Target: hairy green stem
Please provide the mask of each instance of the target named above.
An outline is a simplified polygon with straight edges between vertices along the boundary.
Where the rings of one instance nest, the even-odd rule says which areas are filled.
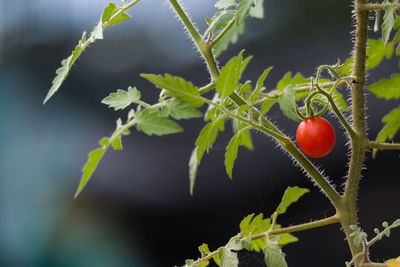
[[[224,29],[214,38],[210,44],[210,46],[211,48],[215,46],[225,35],[232,27],[236,22],[236,18],[234,17]]]
[[[278,229],[276,229],[269,231],[270,235],[277,235],[286,233],[290,233],[302,231],[310,229],[317,228],[332,224],[339,223],[339,217],[336,215],[323,219],[314,221],[307,223],[291,226]],[[252,238],[250,239],[257,239],[265,237],[265,233],[261,233],[250,237]]]
[[[357,210],[357,199],[359,183],[361,177],[361,173],[365,157],[366,145],[366,132],[364,91],[365,81],[366,65],[365,67],[368,29],[368,10],[363,8],[366,3],[366,0],[355,0],[355,11],[356,25],[354,51],[354,63],[352,75],[356,79],[351,91],[352,97],[352,113],[353,127],[355,134],[351,139],[351,155],[346,185],[342,203],[338,210],[342,225],[353,257],[362,252],[362,248],[355,245],[350,235],[352,231],[350,225],[358,225]],[[361,266],[363,259],[355,260],[355,267]]]
[[[177,0],[169,0],[171,5],[182,22],[188,31],[199,51],[204,58],[208,66],[210,72],[211,78],[211,82],[216,82],[218,78],[219,74],[219,70],[214,57],[212,53],[209,52],[210,49],[207,43],[203,40],[201,36],[185,12],[180,5]]]
[[[383,143],[371,141],[369,141],[367,145],[368,148],[372,149],[389,150],[399,150],[400,148],[400,144],[398,143]]]
[[[370,4],[364,4],[361,9],[361,10],[365,11],[376,10],[381,10],[388,6],[396,6],[396,8],[400,8],[400,4],[398,3],[381,3],[383,4],[375,3],[377,4],[372,3]]]

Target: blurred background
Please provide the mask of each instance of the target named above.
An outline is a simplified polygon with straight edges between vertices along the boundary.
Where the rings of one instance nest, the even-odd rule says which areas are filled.
[[[139,77],[139,73],[169,73],[181,76],[200,86],[208,83],[208,74],[202,61],[165,0],[144,0],[128,12],[132,19],[105,30],[105,40],[98,40],[80,57],[60,91],[44,107],[42,103],[61,60],[68,56],[85,30],[91,31],[109,0],[34,0],[26,1],[0,0],[0,266],[78,266],[147,266],[151,267],[183,265],[186,258],[198,258],[197,247],[206,241],[213,250],[237,233],[240,220],[251,212],[269,215],[275,210],[286,187],[296,185],[313,190],[278,220],[284,226],[329,216],[335,213],[327,201],[268,137],[254,132],[255,152],[240,149],[232,180],[228,179],[223,165],[225,149],[231,135],[230,126],[218,139],[213,151],[204,158],[200,167],[194,196],[189,195],[188,169],[187,164],[196,138],[203,124],[202,119],[182,121],[185,133],[161,137],[150,137],[135,131],[123,140],[124,151],[107,153],[85,190],[77,200],[73,199],[88,152],[96,147],[99,139],[112,133],[117,118],[126,115],[107,108],[99,102],[111,92],[136,85],[142,92],[143,98],[151,102],[157,98],[159,91]],[[243,77],[254,81],[268,66],[275,66],[265,84],[271,90],[286,71],[300,72],[309,77],[320,64],[334,64],[339,56],[343,60],[348,57],[352,48],[351,1],[346,0],[265,0],[266,16],[264,20],[247,19],[246,34],[219,57],[221,65],[242,49],[254,57]],[[383,222],[400,218],[399,206],[400,202],[399,156],[398,152],[381,152],[374,161],[369,152],[360,192],[360,224],[369,234]],[[301,240],[284,248],[289,266],[343,266],[350,255],[338,225],[296,233]],[[344,133],[331,116],[336,129],[337,142],[331,154],[314,162],[322,167],[340,189],[343,185],[348,158]],[[369,136],[374,139],[383,124],[379,120],[399,103],[382,101],[367,95]],[[183,0],[184,5],[201,31],[207,28],[203,18],[214,15],[214,0]],[[400,255],[399,247],[400,231],[393,231],[391,238],[378,242],[371,252],[371,258],[380,261]],[[371,83],[398,71],[398,58],[383,63],[368,76]],[[282,118],[279,108],[275,107],[270,115],[290,137],[295,135],[296,123]],[[239,253],[240,266],[265,266],[262,255],[251,253]],[[350,95],[342,89],[346,99]]]

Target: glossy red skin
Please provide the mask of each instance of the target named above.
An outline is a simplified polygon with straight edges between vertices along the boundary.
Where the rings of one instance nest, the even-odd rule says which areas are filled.
[[[315,158],[319,158],[325,156],[331,151],[334,146],[335,142],[335,133],[333,128],[331,124],[326,120],[320,117],[313,117],[305,120],[300,123],[297,129],[296,136],[297,143],[300,148],[307,156]]]

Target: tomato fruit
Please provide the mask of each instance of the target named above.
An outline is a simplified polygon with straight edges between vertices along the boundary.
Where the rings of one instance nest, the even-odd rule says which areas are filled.
[[[320,117],[314,117],[302,121],[299,125],[297,129],[296,136],[297,143],[300,148],[306,155],[310,157],[317,158],[322,157],[328,154],[332,149],[335,143],[335,133],[333,128],[331,124],[326,120]]]

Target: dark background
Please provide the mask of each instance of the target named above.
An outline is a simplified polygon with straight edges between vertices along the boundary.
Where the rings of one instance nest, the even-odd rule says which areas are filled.
[[[220,136],[211,154],[205,156],[200,166],[194,197],[189,196],[188,169],[187,165],[194,142],[203,124],[201,119],[180,122],[186,131],[182,134],[160,137],[150,137],[135,131],[123,140],[124,151],[107,153],[85,190],[77,200],[72,199],[88,152],[97,147],[97,141],[113,131],[116,119],[126,114],[113,112],[100,102],[108,93],[136,85],[146,100],[155,100],[159,92],[139,77],[139,73],[169,73],[181,76],[200,86],[208,83],[208,75],[203,62],[165,0],[144,0],[129,11],[133,19],[105,30],[105,40],[98,40],[80,57],[60,91],[43,107],[42,102],[61,60],[69,55],[84,30],[90,31],[97,22],[102,10],[107,4],[107,0],[34,0],[26,1],[0,0],[0,266],[164,266],[183,265],[185,258],[198,258],[197,246],[206,241],[213,250],[237,233],[240,220],[250,213],[270,214],[275,210],[286,187],[297,185],[313,190],[278,220],[284,226],[329,216],[335,214],[327,200],[275,144],[265,135],[254,133],[255,152],[240,149],[234,170],[234,179],[229,181],[223,165],[225,149],[231,135],[230,127]],[[265,0],[266,18],[262,20],[247,19],[245,36],[219,57],[221,65],[244,48],[247,55],[255,55],[243,77],[254,81],[268,66],[275,66],[265,84],[271,90],[286,71],[300,72],[307,76],[313,75],[320,64],[334,64],[339,56],[343,61],[350,54],[352,47],[351,1],[283,0]],[[374,161],[368,152],[360,193],[360,225],[372,236],[372,230],[386,220],[390,222],[399,217],[399,152],[382,152]],[[301,240],[284,248],[289,266],[343,266],[350,256],[344,237],[338,224],[295,234]],[[344,134],[334,118],[330,118],[336,129],[337,142],[331,154],[315,161],[339,188],[343,186],[348,156]],[[374,139],[382,125],[381,118],[398,104],[394,101],[385,102],[367,95],[369,136]],[[214,15],[213,0],[184,0],[184,4],[199,28],[205,30],[204,17]],[[380,261],[400,255],[398,247],[400,231],[393,231],[391,238],[378,242],[371,252],[371,258]],[[398,71],[398,58],[385,62],[368,76],[371,83]],[[283,118],[278,108],[274,108],[270,115],[290,137],[295,135],[296,123]],[[240,266],[263,266],[263,256],[250,253],[240,253]],[[350,92],[341,90],[347,99]]]

